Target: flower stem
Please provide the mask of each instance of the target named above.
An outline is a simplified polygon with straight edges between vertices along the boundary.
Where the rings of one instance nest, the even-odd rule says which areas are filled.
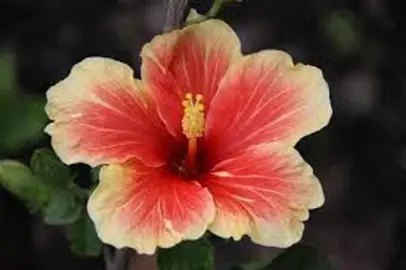
[[[113,255],[111,248],[107,246],[105,246],[103,251],[104,255],[106,270],[128,270],[129,268],[132,255],[132,250],[127,248],[119,249],[116,250]]]
[[[214,1],[211,8],[210,9],[206,14],[205,16],[208,18],[216,17],[219,12],[223,3],[223,0],[214,0]]]
[[[212,18],[216,17],[220,10],[224,1],[225,0],[214,0],[212,5],[208,12],[200,17],[196,19],[192,20],[189,20],[185,23],[188,25],[193,24],[200,23],[211,18]]]

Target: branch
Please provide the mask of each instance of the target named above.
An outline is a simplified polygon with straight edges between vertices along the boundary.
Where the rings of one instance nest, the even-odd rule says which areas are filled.
[[[194,19],[189,20],[186,22],[188,26],[189,25],[199,23],[209,19],[212,18],[216,17],[219,12],[221,8],[223,3],[230,2],[234,1],[232,0],[214,0],[212,5],[208,12],[206,14],[202,15]]]
[[[183,23],[186,18],[189,9],[188,6],[188,0],[164,0],[165,4],[166,12],[166,19],[163,31],[168,32],[181,27],[183,26]]]

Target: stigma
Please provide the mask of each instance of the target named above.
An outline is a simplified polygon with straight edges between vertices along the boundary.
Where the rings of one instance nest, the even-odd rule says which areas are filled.
[[[183,133],[188,139],[195,139],[203,136],[204,134],[205,122],[204,111],[203,96],[200,94],[195,95],[195,99],[191,93],[187,93],[184,100],[182,104],[184,108],[184,115],[182,119],[182,123]]]

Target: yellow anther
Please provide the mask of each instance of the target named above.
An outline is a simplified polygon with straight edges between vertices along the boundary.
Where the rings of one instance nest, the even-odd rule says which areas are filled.
[[[184,115],[182,120],[182,124],[183,132],[188,139],[192,139],[202,137],[204,132],[205,119],[204,118],[204,110],[203,97],[201,94],[197,94],[194,99],[192,93],[187,93],[185,96],[185,100],[181,103],[184,107]]]
[[[185,99],[189,101],[192,101],[193,99],[193,95],[190,93],[188,93],[185,95]]]

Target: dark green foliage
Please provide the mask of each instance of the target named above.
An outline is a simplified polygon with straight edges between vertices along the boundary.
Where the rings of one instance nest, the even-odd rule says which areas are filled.
[[[86,212],[85,207],[88,191],[82,189],[75,184],[73,176],[69,167],[62,163],[52,150],[44,148],[35,151],[31,159],[31,169],[24,164],[14,161],[0,161],[0,184],[13,194],[25,202],[30,209],[36,212],[41,212],[44,218],[44,222],[50,225],[56,225],[65,226],[68,238],[71,243],[71,249],[75,254],[83,256],[97,256],[101,253],[102,243],[98,238],[93,224]]]
[[[185,241],[179,244],[172,248],[168,249],[159,249],[157,261],[160,270],[213,270],[213,249],[209,240],[205,238],[200,239],[195,241]]]
[[[77,194],[77,187],[74,182],[69,167],[62,163],[54,153],[49,149],[44,148],[36,150],[31,159],[31,166],[36,177],[46,184],[50,194],[48,204],[43,210],[44,219],[47,224],[54,225],[59,225],[70,224],[76,221],[80,216],[81,211],[83,207],[83,202],[81,201],[80,194]]]
[[[67,227],[67,236],[71,243],[71,249],[76,255],[83,256],[96,256],[100,255],[102,248],[102,244],[97,235],[95,229],[94,225],[85,211],[82,211],[80,218],[76,222],[72,224]]]
[[[35,177],[29,168],[25,165],[16,161],[6,160],[0,162],[0,184],[10,192],[26,203],[29,208],[34,211],[46,206],[49,198],[49,195],[47,187]]]
[[[298,244],[288,249],[280,255],[269,265],[262,270],[336,270],[326,256],[315,248],[306,245]]]
[[[35,175],[39,178],[45,183],[53,187],[65,187],[69,186],[72,182],[72,176],[69,167],[62,163],[51,149],[43,148],[35,151],[31,159],[31,167]]]

